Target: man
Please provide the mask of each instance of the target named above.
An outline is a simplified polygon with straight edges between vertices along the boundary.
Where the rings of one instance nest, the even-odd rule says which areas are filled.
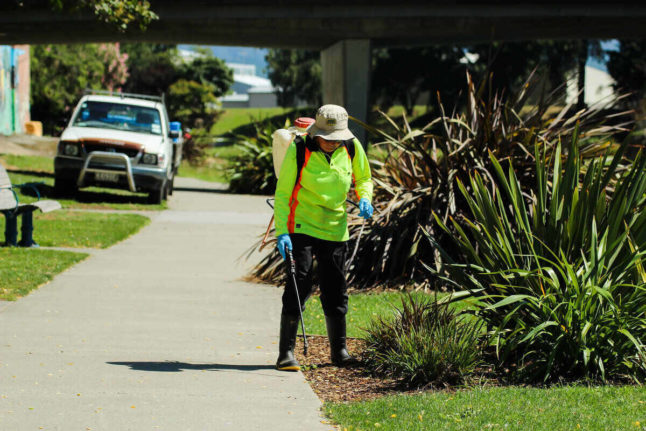
[[[331,352],[332,362],[337,365],[347,364],[351,360],[346,347],[346,315],[348,307],[348,297],[344,270],[346,254],[346,243],[349,238],[347,226],[346,199],[353,181],[359,203],[360,217],[371,218],[373,210],[371,203],[373,188],[368,160],[363,147],[348,128],[348,114],[344,108],[336,105],[324,105],[318,109],[315,123],[307,129],[307,135],[297,139],[290,146],[281,167],[275,197],[275,221],[278,249],[285,260],[285,247],[292,250],[296,266],[296,274],[300,305],[298,302],[292,280],[289,276],[282,300],[279,352],[276,368],[280,370],[299,370],[299,365],[293,355],[299,320],[299,306],[304,311],[304,305],[312,290],[312,276],[313,258],[317,259],[317,271]]]

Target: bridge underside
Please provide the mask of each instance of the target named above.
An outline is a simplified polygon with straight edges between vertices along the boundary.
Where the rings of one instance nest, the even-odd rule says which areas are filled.
[[[0,44],[97,42],[106,41],[131,41],[322,49],[346,39],[370,39],[373,46],[411,45],[447,42],[456,43],[486,42],[492,40],[555,39],[570,38],[646,38],[646,6],[645,2],[579,0],[545,1],[473,0],[469,1],[411,0],[406,1],[362,0],[295,1],[225,0],[204,1],[200,0],[151,0],[152,7],[161,19],[152,23],[146,32],[136,31],[122,34],[109,27],[97,24],[93,16],[86,14],[53,14],[45,0],[23,0],[27,6],[19,7],[11,0],[0,6]]]
[[[132,31],[124,34],[96,22],[93,16],[86,14],[55,14],[50,11],[49,0],[23,0],[24,7],[19,7],[13,0],[0,3],[0,44],[28,44],[127,41],[315,49],[322,52],[324,102],[345,105],[350,113],[365,121],[367,113],[367,94],[371,47],[426,45],[436,43],[474,43],[498,40],[646,38],[646,2],[581,0],[545,0],[541,1],[501,0],[344,0],[264,0],[151,0],[152,9],[161,17],[144,32]]]

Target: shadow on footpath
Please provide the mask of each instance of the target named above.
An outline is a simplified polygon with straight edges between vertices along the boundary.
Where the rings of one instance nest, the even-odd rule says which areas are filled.
[[[147,362],[106,362],[111,365],[118,365],[127,366],[134,370],[141,371],[164,372],[180,372],[186,370],[204,370],[225,371],[229,370],[242,371],[273,370],[275,369],[275,365],[249,365],[227,364],[192,364],[188,363],[167,361],[165,362]]]

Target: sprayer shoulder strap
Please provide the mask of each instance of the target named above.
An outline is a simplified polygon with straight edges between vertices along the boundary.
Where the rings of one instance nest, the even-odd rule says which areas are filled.
[[[294,141],[296,148],[296,160],[297,164],[296,179],[296,184],[298,184],[300,177],[301,171],[305,163],[306,149],[306,143],[302,136],[297,136]]]
[[[355,153],[355,144],[356,144],[354,139],[350,139],[350,140],[343,141],[343,145],[346,147],[351,163],[354,159]]]
[[[307,148],[311,152],[317,151],[317,148],[315,148],[315,144],[301,136],[297,136],[294,141],[296,148],[296,158],[297,166],[296,185],[299,182],[302,170],[305,164],[306,154]],[[354,159],[355,153],[355,143],[353,139],[342,141],[342,145],[346,147],[351,163]]]

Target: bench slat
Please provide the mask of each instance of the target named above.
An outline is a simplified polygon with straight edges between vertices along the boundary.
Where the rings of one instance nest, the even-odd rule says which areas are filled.
[[[41,200],[30,204],[40,209],[42,213],[46,213],[63,208],[59,202],[51,200]]]
[[[17,204],[16,199],[11,189],[2,188],[0,191],[0,210],[10,210],[15,208]]]
[[[5,168],[0,163],[0,188],[11,188],[11,182],[7,172]]]
[[[5,168],[0,163],[0,210],[10,210],[15,208],[17,204],[15,196],[11,189],[11,184],[10,179],[7,172]]]

